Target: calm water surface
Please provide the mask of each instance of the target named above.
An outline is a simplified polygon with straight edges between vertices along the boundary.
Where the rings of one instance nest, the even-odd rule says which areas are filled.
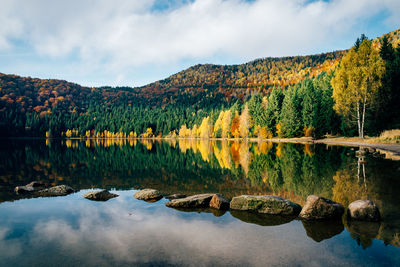
[[[0,144],[0,266],[88,266],[133,265],[156,266],[162,265],[223,266],[255,266],[278,265],[325,266],[400,266],[400,162],[369,155],[358,159],[353,148],[286,144],[218,142],[187,140],[176,142],[75,141],[47,140],[2,140]],[[308,195],[317,194],[337,201],[346,206],[355,199],[371,198],[380,208],[383,218],[381,223],[324,222],[305,223],[299,220],[234,211],[228,212],[208,210],[178,211],[165,206],[165,198],[152,204],[132,198],[137,189],[154,187],[166,194],[178,193],[193,194],[207,192],[223,193],[227,198],[243,194],[275,194],[302,204]],[[26,184],[34,180],[41,180],[49,185],[68,184],[79,192],[63,197],[43,198],[30,198],[26,195],[17,195],[13,192],[14,186]],[[99,188],[105,188],[120,195],[106,202],[94,202],[81,197],[84,193]]]

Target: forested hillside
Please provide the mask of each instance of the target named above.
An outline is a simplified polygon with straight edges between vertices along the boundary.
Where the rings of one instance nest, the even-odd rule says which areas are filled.
[[[95,136],[99,137],[112,136],[162,136],[171,135],[213,137],[223,136],[216,129],[222,121],[227,110],[232,113],[226,118],[229,130],[225,137],[240,137],[273,135],[294,136],[305,134],[320,136],[335,129],[336,132],[351,134],[348,130],[349,126],[344,123],[345,119],[334,112],[331,85],[332,74],[347,51],[338,51],[318,55],[259,59],[242,65],[197,65],[157,82],[139,88],[121,87],[114,88],[108,87],[90,88],[60,80],[38,79],[13,75],[0,74],[0,134],[4,136],[44,136],[47,131],[47,136]],[[396,87],[397,50],[400,34],[400,29],[371,41],[371,45],[376,51],[380,51],[384,42],[390,45],[387,55],[382,55],[390,71],[384,77],[384,85],[389,89],[379,91],[383,94],[392,94],[391,89]],[[315,127],[315,120],[322,116],[330,123],[330,127]],[[386,106],[395,102],[377,104],[378,111],[395,116]],[[204,133],[197,132],[206,118],[207,127],[213,127]],[[249,134],[238,134],[239,130],[246,123]],[[287,112],[303,116],[300,123],[295,116],[281,115]],[[293,131],[286,127],[287,123],[296,125]],[[240,118],[243,110],[246,118]],[[286,103],[290,97],[294,102]]]

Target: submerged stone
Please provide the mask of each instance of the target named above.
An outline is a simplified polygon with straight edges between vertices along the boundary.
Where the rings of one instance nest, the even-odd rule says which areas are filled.
[[[117,197],[119,196],[116,194],[111,193],[107,190],[98,190],[100,191],[95,191],[86,193],[82,196],[90,200],[101,201],[106,201],[112,198]]]
[[[25,193],[31,193],[37,191],[39,191],[45,184],[41,182],[37,181],[32,181],[32,182],[24,186],[19,186],[15,187],[14,191],[18,194]]]
[[[234,197],[230,203],[230,208],[234,210],[252,211],[255,212],[276,215],[298,215],[301,210],[301,206],[298,204],[282,198],[277,196],[267,195],[260,196],[246,195],[241,195],[243,196]]]
[[[341,218],[344,212],[344,207],[340,204],[328,199],[314,195],[308,196],[305,204],[303,208],[300,213],[299,217],[306,220],[334,219],[338,219]]]
[[[14,191],[18,194],[20,194],[33,192],[36,190],[32,187],[28,186],[18,186],[16,187],[15,187]]]
[[[205,208],[209,207],[211,199],[216,194],[198,194],[200,195],[195,195],[184,198],[171,200],[165,204],[167,207],[180,208]]]
[[[65,185],[60,185],[52,187],[46,189],[40,190],[38,193],[43,196],[62,196],[67,195],[74,192],[74,190],[72,187]]]
[[[134,194],[134,197],[139,200],[152,201],[161,199],[163,197],[161,193],[157,190],[153,189],[144,189],[139,191]]]

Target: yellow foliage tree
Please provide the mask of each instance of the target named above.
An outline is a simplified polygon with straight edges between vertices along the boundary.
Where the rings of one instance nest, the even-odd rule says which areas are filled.
[[[208,116],[204,118],[198,130],[199,130],[199,137],[203,138],[207,138],[211,137],[212,131],[212,125],[210,121],[210,117]]]
[[[358,47],[353,47],[343,58],[331,82],[333,89],[333,97],[335,101],[334,109],[340,114],[344,115],[352,121],[357,122],[358,133],[360,138],[364,138],[364,128],[366,111],[367,107],[371,105],[377,92],[381,86],[381,80],[385,71],[385,65],[383,61],[380,57],[377,50],[372,47],[372,43],[368,40],[364,40]]]
[[[232,117],[232,115],[231,110],[228,110],[224,112],[224,116],[223,116],[221,128],[222,130],[221,136],[222,138],[226,138],[229,137],[229,130]]]
[[[247,103],[246,103],[242,112],[240,116],[239,127],[240,136],[244,138],[247,138],[249,134],[249,130],[251,122],[250,121],[250,116],[248,107]]]
[[[213,133],[212,136],[215,137],[222,137],[222,124],[225,112],[222,109],[214,125]]]
[[[236,112],[234,118],[233,118],[230,131],[233,137],[238,138],[240,135],[239,127],[240,125],[240,118],[238,112]]]
[[[182,138],[187,137],[188,135],[188,130],[186,126],[186,124],[183,124],[180,129],[179,132],[179,137]],[[190,133],[190,128],[189,131]]]

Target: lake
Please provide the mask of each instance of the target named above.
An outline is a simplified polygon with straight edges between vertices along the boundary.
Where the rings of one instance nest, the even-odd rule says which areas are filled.
[[[400,162],[387,159],[376,153],[356,158],[356,148],[334,146],[272,143],[268,142],[239,142],[196,140],[143,141],[133,140],[0,140],[0,266],[169,266],[263,266],[274,265],[321,266],[400,266]],[[244,194],[271,194],[280,196],[303,205],[308,195],[314,194],[334,200],[346,206],[356,199],[372,199],[380,209],[383,220],[379,223],[368,223],[341,221],[303,222],[299,220],[236,211],[198,210],[176,210],[165,206],[166,198],[153,203],[136,200],[132,195],[142,188],[154,188],[165,194],[181,193],[189,195],[201,193],[221,193],[228,199]],[[37,179],[49,185],[67,184],[78,192],[66,196],[45,198],[13,193],[15,186],[23,185]],[[104,188],[120,196],[105,202],[90,201],[82,197],[85,192]]]

